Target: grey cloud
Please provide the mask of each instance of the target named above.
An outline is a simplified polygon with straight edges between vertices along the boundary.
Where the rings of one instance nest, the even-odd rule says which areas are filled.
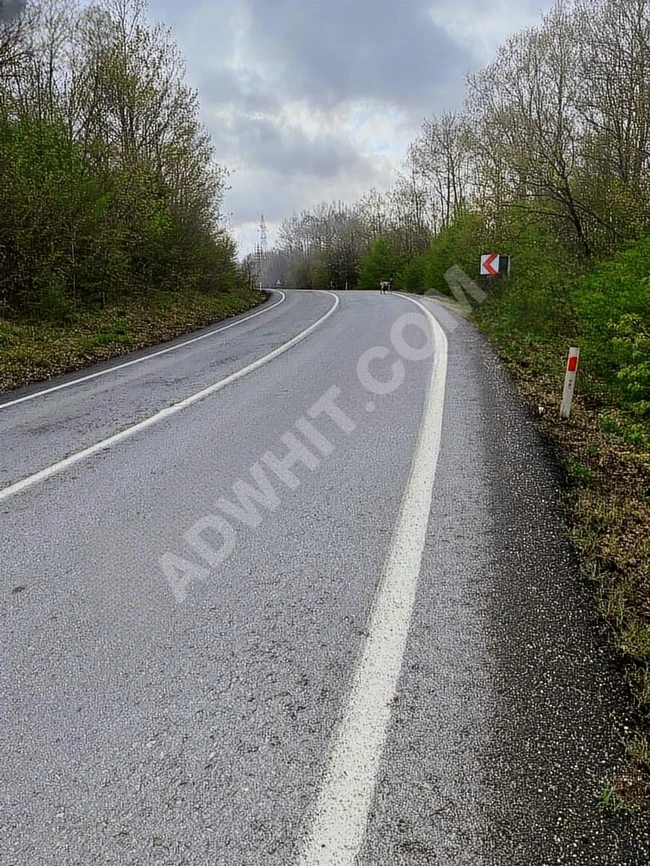
[[[199,79],[199,91],[202,99],[209,104],[216,106],[229,104],[237,107],[238,111],[252,114],[277,110],[280,104],[278,96],[272,92],[267,83],[259,74],[247,69],[223,68],[206,71]]]
[[[489,17],[489,33],[507,35],[512,27],[512,10],[524,11],[530,20],[552,0],[444,0],[444,5],[453,14],[460,6],[464,11],[448,30],[430,16],[431,7],[443,8],[441,0],[150,0],[152,16],[168,22],[187,57],[191,82],[198,87],[204,120],[215,141],[218,159],[235,170],[225,204],[238,228],[256,224],[262,211],[269,221],[279,222],[290,213],[328,199],[353,200],[367,188],[388,186],[392,172],[384,160],[366,156],[354,143],[355,138],[371,151],[373,122],[379,136],[395,135],[400,142],[416,135],[422,119],[434,112],[458,108],[463,98],[465,73],[483,64],[491,43],[459,39],[455,28],[469,9],[475,22]],[[299,126],[301,116],[308,117],[311,110],[321,128],[329,116],[332,125],[315,139]],[[368,125],[358,137],[354,117]],[[340,117],[353,118],[344,126],[336,126]],[[286,117],[295,119],[290,126],[282,121]],[[301,100],[298,110],[288,103]],[[383,143],[377,140],[374,150],[380,151]],[[400,154],[394,154],[395,171]]]
[[[207,125],[219,150],[237,154],[238,161],[262,170],[269,170],[284,176],[308,175],[320,180],[333,179],[346,172],[354,171],[360,174],[368,175],[367,163],[347,140],[333,134],[319,137],[314,140],[298,129],[284,127],[270,119],[244,116],[236,116],[231,124],[216,123]]]
[[[325,106],[349,99],[378,99],[403,105],[429,105],[435,85],[454,77],[460,78],[471,63],[471,57],[451,41],[447,33],[432,21],[427,3],[417,0],[285,0],[248,0],[251,12],[250,46],[284,70],[279,83],[289,96],[306,98]]]
[[[26,5],[25,0],[0,0],[0,21],[5,22],[10,22],[20,14],[25,9]]]
[[[312,207],[323,200],[332,200],[346,197],[339,194],[340,186],[344,186],[353,201],[380,178],[373,175],[373,165],[367,165],[364,170],[367,174],[362,176],[354,172],[344,174],[342,182],[329,183],[310,175],[298,174],[283,176],[272,170],[234,171],[231,180],[231,189],[227,197],[226,210],[231,212],[235,225],[259,224],[260,214],[264,214],[269,225],[280,222],[293,212]]]
[[[268,223],[279,222],[293,212],[305,206],[305,202],[312,193],[313,188],[307,179],[300,182],[295,179],[288,181],[274,173],[266,171],[246,172],[239,173],[235,171],[231,179],[232,188],[227,199],[227,208],[231,211],[236,224],[259,224],[261,213],[264,213]]]

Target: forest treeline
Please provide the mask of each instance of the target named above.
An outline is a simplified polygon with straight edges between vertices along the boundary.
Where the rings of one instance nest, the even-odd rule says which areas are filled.
[[[393,189],[383,195],[373,190],[354,205],[325,204],[284,221],[276,247],[267,258],[267,279],[297,286],[376,288],[380,279],[393,279],[402,290],[449,292],[444,273],[455,264],[476,279],[481,252],[495,251],[512,256],[512,275],[508,280],[490,284],[484,312],[498,336],[524,345],[579,339],[586,356],[589,384],[594,395],[619,401],[644,417],[650,408],[650,5],[648,0],[569,0],[557,3],[537,27],[517,33],[501,45],[492,64],[468,78],[463,109],[425,120]]]
[[[212,144],[200,121],[197,94],[186,85],[184,60],[163,25],[149,25],[145,0],[92,0],[88,4],[69,0],[0,0],[0,317],[47,317],[63,320],[71,309],[93,308],[162,291],[177,293],[225,291],[238,287],[242,280],[234,243],[223,227],[220,210],[227,172],[215,162]]]

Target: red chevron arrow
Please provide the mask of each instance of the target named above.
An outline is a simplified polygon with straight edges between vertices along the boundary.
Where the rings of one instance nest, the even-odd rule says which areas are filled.
[[[482,273],[493,276],[498,276],[499,274],[498,266],[499,254],[490,254],[482,258]],[[497,263],[495,268],[493,263],[496,261]]]

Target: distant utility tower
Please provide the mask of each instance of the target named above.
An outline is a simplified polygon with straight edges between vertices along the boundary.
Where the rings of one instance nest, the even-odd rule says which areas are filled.
[[[266,221],[262,213],[259,231],[259,240],[255,249],[255,254],[257,277],[259,287],[261,290],[263,280],[264,272],[268,250],[268,239]]]

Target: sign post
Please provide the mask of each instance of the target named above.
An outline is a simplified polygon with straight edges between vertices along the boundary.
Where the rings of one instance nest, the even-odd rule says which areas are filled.
[[[494,253],[481,255],[481,263],[480,272],[481,276],[488,276],[493,277],[504,276],[508,276],[510,272],[510,265],[511,261],[509,256],[504,256]]]
[[[568,420],[570,417],[579,363],[580,349],[573,346],[570,350],[565,379],[564,389],[561,407],[561,417]]]
[[[486,254],[481,256],[481,276],[498,276],[499,272],[498,254]]]

